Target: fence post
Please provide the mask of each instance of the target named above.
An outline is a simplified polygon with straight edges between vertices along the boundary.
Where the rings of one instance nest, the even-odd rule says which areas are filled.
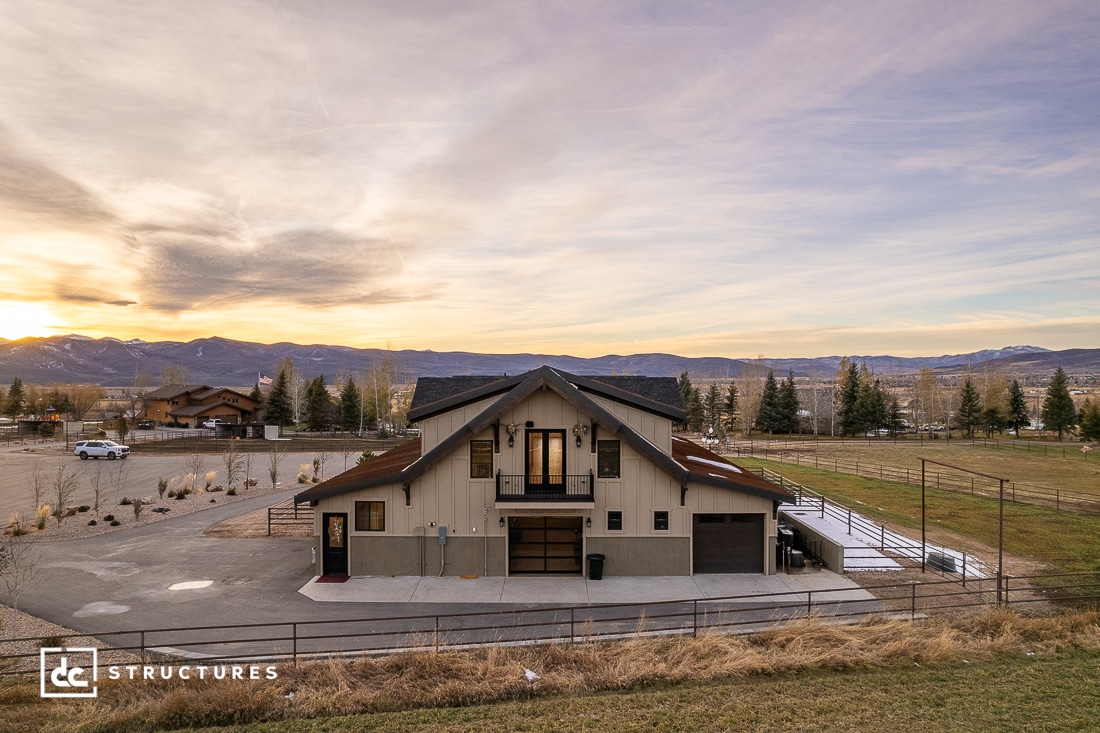
[[[438,652],[439,648],[439,634],[440,630],[439,617],[438,615],[434,617],[434,622],[433,645],[434,651]]]
[[[965,589],[966,586],[966,573],[967,555],[964,550],[962,560],[963,564],[962,579],[962,584]]]
[[[812,591],[807,591],[807,619],[812,615]]]
[[[145,632],[143,629],[140,633],[140,651],[141,661],[144,665],[146,661],[145,646]]]
[[[292,663],[296,668],[297,660],[297,623],[292,623]]]
[[[916,602],[916,591],[917,583],[911,583],[911,620],[915,620]]]
[[[1003,580],[1004,588],[1004,604],[1007,610],[1009,603],[1009,576],[1005,575]]]
[[[693,598],[693,638],[698,638],[698,600]]]
[[[884,537],[885,533],[885,525],[883,524],[880,528],[880,550],[885,550],[885,541]]]
[[[575,637],[575,609],[572,607],[570,607],[570,640],[569,642],[572,647]]]
[[[850,536],[851,532],[851,521],[852,511],[849,507],[847,514],[847,532]]]

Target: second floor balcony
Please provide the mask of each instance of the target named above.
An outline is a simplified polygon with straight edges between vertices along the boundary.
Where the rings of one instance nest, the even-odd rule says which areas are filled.
[[[505,475],[499,472],[496,476],[496,501],[504,502],[594,502],[593,488],[594,484],[594,476],[592,471],[586,474],[556,474],[530,476],[520,475]]]

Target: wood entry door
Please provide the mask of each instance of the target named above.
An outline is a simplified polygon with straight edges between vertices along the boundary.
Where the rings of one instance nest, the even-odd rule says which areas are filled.
[[[322,575],[348,575],[348,530],[347,523],[348,515],[344,513],[324,513],[322,519]]]

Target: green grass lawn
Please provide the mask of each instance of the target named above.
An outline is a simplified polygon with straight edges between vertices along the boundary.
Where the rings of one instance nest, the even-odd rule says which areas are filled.
[[[1053,573],[1100,571],[1100,517],[1030,505],[1007,502],[1005,506],[1004,545],[1006,552],[1046,563]],[[895,526],[919,531],[921,519],[921,488],[917,486],[849,475],[760,459],[738,458],[735,463],[746,468],[764,467],[816,491],[873,519]],[[996,547],[998,540],[998,502],[994,499],[928,488],[926,495],[926,524],[929,529],[939,528],[975,539],[988,546]]]

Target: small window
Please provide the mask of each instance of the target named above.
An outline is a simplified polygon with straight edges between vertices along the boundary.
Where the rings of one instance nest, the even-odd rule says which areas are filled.
[[[620,478],[620,442],[617,440],[599,440],[597,443],[597,476],[600,478]]]
[[[608,511],[607,516],[607,530],[612,531],[621,531],[623,528],[623,520],[622,511]]]
[[[488,440],[476,440],[471,442],[470,447],[470,477],[483,479],[488,478],[492,478],[493,462],[492,458],[493,454],[493,442]]]
[[[356,501],[355,506],[355,531],[385,531],[385,502],[377,501]]]
[[[654,519],[653,528],[657,531],[665,531],[669,530],[669,511],[654,511]]]

